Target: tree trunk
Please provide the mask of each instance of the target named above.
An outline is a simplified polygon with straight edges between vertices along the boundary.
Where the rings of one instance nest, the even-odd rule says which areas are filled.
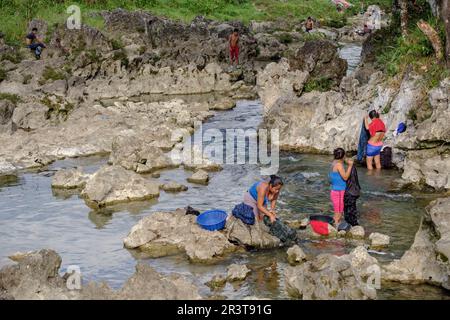
[[[400,18],[402,34],[404,37],[407,36],[408,32],[407,28],[408,26],[408,5],[407,0],[399,0],[400,8]]]
[[[440,62],[443,58],[443,47],[442,42],[439,35],[434,28],[429,25],[428,23],[421,19],[417,23],[417,25],[421,31],[425,34],[431,43],[433,48],[435,52],[436,57]]]
[[[444,23],[445,28],[446,40],[446,45],[445,56],[447,63],[447,65],[450,69],[450,0],[442,0],[441,12],[441,16]]]

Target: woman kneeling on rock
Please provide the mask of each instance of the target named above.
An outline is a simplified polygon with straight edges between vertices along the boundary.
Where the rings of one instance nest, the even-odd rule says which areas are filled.
[[[348,168],[345,171],[344,164],[345,151],[341,148],[338,148],[333,151],[334,157],[329,175],[331,185],[331,189],[330,196],[333,206],[334,210],[334,216],[335,226],[338,226],[344,212],[344,196],[346,188],[346,182],[350,176],[353,163],[353,159],[347,159]]]
[[[275,175],[270,175],[270,181],[263,181],[257,182],[251,186],[251,188],[245,193],[244,198],[244,203],[252,207],[256,218],[261,222],[266,214],[272,223],[276,220],[275,206],[281,189],[284,183],[281,178]],[[271,202],[270,211],[267,207],[269,200]]]

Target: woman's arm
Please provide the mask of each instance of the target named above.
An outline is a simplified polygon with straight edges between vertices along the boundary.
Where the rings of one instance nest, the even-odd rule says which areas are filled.
[[[343,165],[339,163],[336,166],[337,169],[342,178],[346,181],[347,181],[350,176],[351,171],[353,164],[353,160],[349,160],[349,164],[346,171],[345,170]]]
[[[270,221],[273,222],[275,221],[275,217],[272,212],[271,212],[264,206],[264,202],[266,191],[268,187],[269,186],[265,186],[262,184],[260,184],[257,189],[258,189],[257,206],[258,210],[264,214],[265,215],[270,216],[268,217],[272,220]]]
[[[365,116],[364,121],[366,130],[369,130],[369,117],[367,116]]]

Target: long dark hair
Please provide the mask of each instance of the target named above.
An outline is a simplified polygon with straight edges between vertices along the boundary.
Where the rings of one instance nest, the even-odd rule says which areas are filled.
[[[274,187],[281,185],[281,186],[285,184],[284,183],[281,177],[280,177],[276,175],[270,175],[270,179],[269,184],[270,185]]]
[[[369,112],[369,115],[370,119],[379,118],[380,115],[379,114],[376,110],[373,110]]]
[[[344,158],[345,154],[345,150],[342,148],[336,148],[333,152],[334,158],[335,160],[339,160]]]

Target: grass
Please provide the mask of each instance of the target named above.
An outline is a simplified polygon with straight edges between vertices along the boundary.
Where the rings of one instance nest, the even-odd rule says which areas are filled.
[[[331,79],[323,77],[319,77],[321,78],[311,80],[306,83],[304,89],[305,92],[318,91],[322,92],[329,91],[333,85],[333,81]]]
[[[57,71],[51,67],[50,66],[46,66],[43,72],[41,79],[39,80],[39,84],[42,85],[46,83],[50,80],[52,80],[50,82],[58,80],[62,80],[66,78],[65,74],[63,72]]]
[[[239,20],[246,24],[253,20],[259,21],[268,20],[281,20],[289,22],[298,22],[312,16],[326,25],[333,26],[342,26],[347,17],[359,12],[362,0],[353,0],[354,7],[347,10],[344,14],[338,13],[335,7],[330,0],[288,0],[284,1],[276,0],[75,0],[71,1],[65,0],[0,0],[0,31],[4,32],[7,43],[18,45],[23,44],[28,22],[33,19],[42,19],[48,23],[50,32],[54,25],[64,23],[69,16],[66,10],[72,4],[79,5],[81,12],[82,23],[103,30],[104,26],[103,18],[97,13],[103,10],[112,10],[120,7],[129,10],[146,10],[154,14],[181,21],[188,22],[198,15],[221,21]],[[390,10],[392,0],[373,0],[370,4],[379,4],[385,9]]]
[[[2,81],[7,79],[7,73],[4,69],[0,68],[0,82],[2,82]]]
[[[1,55],[0,57],[0,61],[6,61],[6,60],[16,64],[21,62],[23,59],[23,57],[20,51],[16,50],[14,51],[8,52]]]
[[[419,19],[423,19],[436,29],[439,33],[444,44],[445,42],[444,25],[429,12],[427,3],[423,3],[423,11],[411,13],[408,29],[408,35],[405,37],[401,36],[398,17],[389,28],[380,30],[375,38],[375,53],[377,66],[387,73],[389,77],[402,76],[407,70],[411,70],[423,75],[423,85],[426,90],[437,86],[442,80],[450,75],[450,71],[443,65],[438,64],[436,60],[434,51],[430,42],[417,26],[416,23]]]
[[[46,118],[47,120],[51,119],[55,116],[55,120],[61,120],[66,121],[70,112],[74,109],[74,105],[66,102],[64,103],[62,98],[60,97],[56,97],[57,101],[54,102],[50,100],[50,98],[46,96],[40,102],[48,107],[48,109],[46,112]]]
[[[0,100],[8,100],[14,104],[16,105],[17,103],[21,102],[21,100],[19,96],[15,94],[5,93],[0,93]]]

